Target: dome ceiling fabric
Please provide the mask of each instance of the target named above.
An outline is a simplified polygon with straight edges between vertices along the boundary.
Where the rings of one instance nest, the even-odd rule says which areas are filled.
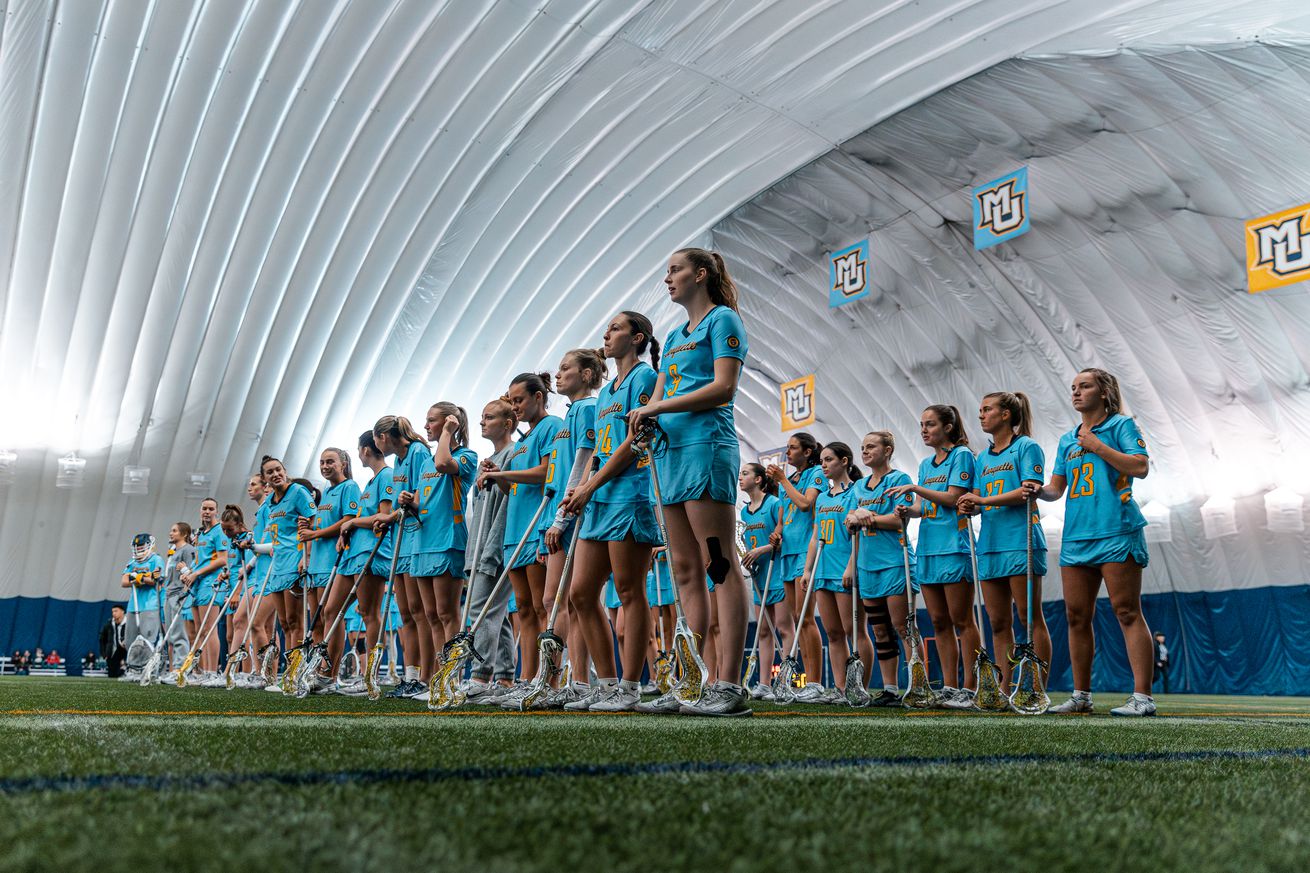
[[[194,515],[203,490],[236,501],[255,462],[266,451],[307,473],[324,444],[348,442],[382,412],[419,411],[439,396],[474,406],[501,391],[511,373],[553,365],[565,348],[593,342],[613,309],[647,307],[665,327],[672,317],[658,281],[667,252],[703,235],[742,204],[896,112],[1019,53],[1109,52],[1137,44],[1305,37],[1309,15],[1283,6],[1252,11],[1217,2],[962,0],[951,2],[539,2],[468,0],[457,2],[47,2],[11,0],[0,22],[0,370],[4,379],[0,449],[17,453],[15,481],[0,485],[0,594],[96,601],[112,595],[130,534]],[[1102,341],[1170,464],[1195,469],[1186,441],[1198,433],[1224,453],[1240,441],[1214,404],[1230,390],[1257,419],[1255,444],[1269,450],[1281,415],[1290,429],[1306,414],[1286,385],[1304,339],[1290,317],[1233,315],[1214,282],[1231,280],[1231,243],[1212,225],[1303,191],[1300,119],[1265,108],[1262,64],[1301,68],[1269,48],[1250,56],[1203,55],[1219,77],[1215,111],[1233,111],[1232,127],[1208,139],[1171,112],[1176,100],[1203,113],[1205,83],[1167,77],[1168,57],[1008,63],[995,90],[1007,100],[989,121],[963,100],[918,122],[942,127],[919,157],[895,152],[896,137],[832,153],[808,171],[846,162],[857,200],[823,182],[791,181],[796,218],[771,229],[758,214],[776,189],[723,223],[714,236],[741,252],[755,363],[744,388],[741,423],[750,444],[776,442],[768,380],[796,369],[795,342],[776,331],[774,316],[814,312],[754,249],[819,253],[866,220],[888,237],[880,278],[898,277],[868,309],[879,313],[902,294],[924,318],[899,320],[872,375],[851,365],[824,390],[868,411],[893,411],[900,428],[930,393],[977,391],[989,361],[1034,386],[1044,422],[1057,413],[1066,369]],[[1028,241],[984,258],[949,263],[952,203],[971,166],[1000,166],[1046,135],[1052,155],[1087,141],[1099,175],[1033,171],[1049,198]],[[1114,174],[1159,115],[1180,131],[1148,173]],[[1109,105],[1099,111],[1138,137],[1099,137],[1080,72],[1104,79]],[[1140,343],[1173,343],[1154,392],[1130,363]],[[1142,229],[1133,276],[1099,223],[1111,218]],[[82,489],[54,489],[58,457],[73,451],[88,461]],[[1117,318],[1074,289],[1111,283],[1110,298],[1155,320]],[[1169,305],[1147,268],[1170,255],[1184,305]],[[1238,146],[1262,164],[1239,180],[1208,178]],[[148,496],[121,494],[122,468],[151,467]],[[822,199],[846,206],[825,229],[805,225]],[[1208,228],[1210,246],[1179,242],[1173,235]],[[1046,76],[1061,86],[1056,100],[1030,93]],[[1171,395],[1184,382],[1202,386],[1195,399]],[[1248,338],[1269,327],[1276,340],[1259,348]],[[1185,347],[1189,329],[1207,338],[1207,349]],[[989,152],[967,143],[970,128],[984,134]],[[817,343],[820,320],[798,334]]]

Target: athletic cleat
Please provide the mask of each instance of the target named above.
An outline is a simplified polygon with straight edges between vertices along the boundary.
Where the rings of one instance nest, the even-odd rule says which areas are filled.
[[[1064,703],[1049,708],[1046,712],[1058,714],[1089,713],[1093,712],[1093,703],[1090,695],[1083,696],[1072,696]]]
[[[495,695],[495,688],[487,683],[470,680],[463,689],[468,703],[473,704],[480,704],[484,705],[492,702]]]
[[[205,678],[196,684],[208,688],[220,688],[226,686],[226,681],[224,676],[219,673],[208,673]]]
[[[940,696],[939,706],[946,709],[961,710],[970,710],[974,708],[974,695],[965,689],[956,688],[943,691]]]
[[[581,691],[571,683],[557,690],[551,695],[552,701],[552,705],[567,709],[569,705],[581,699],[590,693],[590,689]]]
[[[676,695],[675,691],[671,691],[652,700],[636,704],[633,708],[636,712],[651,714],[674,714],[679,713],[683,705]]]
[[[335,686],[333,681],[330,677],[319,674],[311,677],[306,682],[308,694],[330,693],[334,691]]]
[[[415,687],[418,683],[412,680],[404,680],[399,683],[390,691],[385,694],[385,697],[392,699],[399,699],[408,698],[413,694]]]
[[[593,704],[597,703],[606,697],[614,686],[607,686],[595,685],[590,688],[586,694],[582,695],[577,699],[564,704],[564,710],[572,712],[588,711]]]
[[[900,696],[896,691],[884,689],[871,699],[870,707],[886,707],[899,708],[902,704]]]
[[[658,694],[658,688],[653,682],[648,682],[640,686],[639,693],[643,695],[654,694]]]
[[[821,700],[822,704],[833,705],[849,705],[843,692],[835,687],[829,687],[823,693]]]
[[[274,683],[267,684],[262,689],[267,692],[279,694],[283,694],[280,683]]]
[[[754,713],[749,704],[750,696],[744,688],[730,686],[720,681],[705,689],[701,699],[695,703],[683,704],[679,711],[686,715],[725,717],[749,716]]]
[[[757,683],[751,688],[750,693],[752,698],[758,700],[766,699],[766,694],[771,695],[771,690],[766,686],[761,683]]]
[[[824,702],[825,689],[820,683],[807,683],[806,686],[796,691],[795,696],[795,701],[800,703],[815,704]]]
[[[406,696],[410,699],[421,700],[426,701],[429,696],[429,688],[427,683],[419,681],[413,682],[413,689],[411,693]]]
[[[1154,716],[1156,712],[1156,707],[1152,699],[1142,700],[1134,695],[1129,697],[1125,704],[1110,710],[1111,716],[1136,717]]]
[[[628,691],[618,685],[605,689],[605,693],[588,708],[590,712],[613,712],[632,711],[641,700],[639,691],[635,690]]]

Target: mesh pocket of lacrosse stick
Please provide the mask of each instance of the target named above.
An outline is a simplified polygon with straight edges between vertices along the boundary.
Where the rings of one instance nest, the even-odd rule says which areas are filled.
[[[259,668],[261,674],[268,684],[276,684],[277,676],[280,657],[280,652],[275,643],[268,643],[259,651]]]
[[[1001,678],[999,669],[981,649],[976,656],[974,671],[977,689],[974,703],[978,710],[994,712],[1003,711],[1009,709],[1009,702],[1001,688]]]
[[[1024,652],[1015,668],[1014,685],[1009,702],[1010,707],[1015,711],[1023,714],[1036,715],[1043,714],[1050,707],[1050,700],[1043,687],[1042,672],[1046,665],[1031,652]]]
[[[699,700],[703,694],[705,677],[694,645],[686,635],[676,635],[675,646],[678,652],[682,675],[675,689],[678,699],[683,702],[694,702]]]

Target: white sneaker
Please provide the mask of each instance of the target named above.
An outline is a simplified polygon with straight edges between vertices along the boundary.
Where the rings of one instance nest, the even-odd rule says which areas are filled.
[[[251,690],[257,690],[267,687],[267,682],[264,676],[259,673],[243,673],[238,675],[234,681],[235,687]]]
[[[411,693],[407,695],[408,699],[427,701],[430,691],[429,686],[430,682],[416,681],[415,688]]]
[[[649,714],[675,714],[680,712],[683,704],[677,697],[674,689],[669,692],[652,700],[635,704],[633,708],[637,712]]]
[[[648,682],[640,686],[639,693],[644,695],[649,694],[658,694],[658,688],[654,683]]]
[[[722,682],[717,682],[705,690],[700,700],[695,703],[682,705],[680,709],[681,714],[720,717],[750,716],[754,713],[749,704],[750,696],[744,688],[730,686]]]
[[[768,699],[772,699],[771,689],[761,683],[756,683],[751,689],[750,694],[753,699],[760,700]]]
[[[564,709],[571,712],[588,711],[592,705],[599,702],[607,696],[615,686],[603,686],[598,684],[590,687],[587,692],[576,699],[564,704]]]
[[[954,688],[949,690],[945,690],[941,693],[939,705],[943,708],[958,710],[970,710],[974,708],[974,694],[966,689]]]
[[[357,678],[342,682],[337,682],[332,688],[333,693],[339,694],[345,696],[359,697],[367,695],[367,687],[362,678]]]
[[[1093,702],[1090,695],[1086,695],[1074,696],[1072,695],[1066,702],[1049,708],[1046,712],[1058,714],[1089,713],[1093,712]]]
[[[813,704],[822,703],[824,697],[825,689],[821,684],[812,682],[806,684],[806,686],[796,691],[795,696],[796,702]]]
[[[212,688],[216,688],[225,687],[226,683],[225,678],[221,673],[209,673],[201,682],[197,683],[203,687]]]
[[[177,680],[179,673],[178,669],[168,672],[166,676],[161,676],[156,680],[161,684],[167,684],[176,685]]]
[[[1140,717],[1153,716],[1157,713],[1153,699],[1142,700],[1132,694],[1123,705],[1109,710],[1112,716]]]
[[[471,680],[466,683],[464,691],[468,703],[481,704],[491,703],[494,698],[495,689],[489,684],[482,682]]]
[[[641,700],[639,690],[626,690],[619,684],[605,690],[604,694],[588,708],[593,712],[616,712],[631,711]]]
[[[821,700],[822,703],[828,705],[847,705],[848,703],[843,692],[835,687],[828,687],[823,693]]]
[[[279,683],[272,683],[264,686],[263,690],[267,692],[279,694],[284,694]]]

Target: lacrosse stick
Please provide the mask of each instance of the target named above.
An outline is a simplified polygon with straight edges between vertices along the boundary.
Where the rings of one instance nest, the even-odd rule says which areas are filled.
[[[658,650],[654,668],[655,672],[654,681],[661,695],[666,694],[674,687],[674,661],[666,645],[667,641],[664,628],[664,619],[663,606],[658,606],[657,610],[658,622],[657,620]],[[660,586],[659,562],[657,558],[653,563],[653,569],[656,579],[657,595]]]
[[[908,609],[905,633],[905,643],[909,651],[908,658],[909,685],[902,697],[902,704],[909,708],[923,709],[933,706],[936,701],[936,696],[929,684],[927,669],[922,657],[923,642],[917,626],[917,607],[912,586],[909,553],[908,519],[901,517],[901,542]]]
[[[145,676],[145,669],[154,653],[155,649],[140,631],[141,623],[138,599],[138,584],[144,574],[138,573],[131,574],[132,614],[137,616],[138,633],[129,646],[125,658],[125,663],[129,665],[135,662],[142,663],[142,675]],[[151,656],[144,653],[150,652]]]
[[[813,576],[814,570],[818,567],[824,547],[824,542],[819,538],[815,560],[806,577],[808,584],[796,622],[792,643],[788,656],[781,663],[778,674],[773,678],[772,689],[776,703],[780,705],[794,702],[796,698],[796,691],[794,686],[795,676],[800,665],[796,657],[799,645],[800,631],[805,619],[806,612],[812,599],[815,586]]]
[[[553,632],[557,614],[570,586],[570,573],[582,524],[581,517],[575,521],[574,529],[565,559],[560,581],[546,628],[538,638],[538,669],[527,693],[519,701],[520,711],[526,711],[532,708],[551,687],[550,683],[560,672],[554,665],[554,658],[564,652],[564,641]]]
[[[310,642],[302,657],[302,665],[294,686],[294,696],[301,699],[309,694],[309,681],[319,675],[322,665],[326,662],[330,673],[332,667],[327,646],[337,630],[351,604],[356,591],[381,545],[382,540],[380,536],[363,564],[363,569],[356,575],[342,605],[324,635],[322,643],[314,644],[308,630],[305,639]],[[316,625],[320,614],[328,599],[331,588],[335,583],[336,573],[342,557],[348,549],[343,549],[339,554],[332,570],[333,580],[327,587],[316,611],[310,630]]]
[[[857,645],[857,634],[860,630],[858,613],[859,601],[858,560],[861,533],[857,531],[852,539],[852,557],[856,570],[851,592],[851,633],[849,639],[849,648],[845,674],[844,696],[848,703],[855,708],[868,706],[872,699],[867,689],[865,679],[865,666],[859,657]]]
[[[708,675],[708,670],[698,650],[695,637],[687,623],[681,600],[681,593],[670,548],[669,553],[669,569],[673,584],[675,619],[673,646],[680,677],[672,690],[678,700],[684,703],[696,703],[701,699]],[[656,516],[662,540],[668,549],[669,540],[663,505],[661,484],[656,464],[653,459],[653,439],[661,433],[657,423],[648,419],[633,439],[632,447],[637,456],[649,461]]]
[[[554,494],[553,489],[543,489],[543,496],[523,536],[515,547],[500,576],[489,592],[482,608],[470,626],[450,639],[443,648],[443,662],[437,669],[432,679],[435,696],[429,691],[429,710],[443,710],[460,705],[466,701],[467,695],[459,686],[459,680],[471,659],[475,657],[481,662],[485,658],[474,648],[474,635],[492,606],[496,594],[509,577],[512,568],[528,539],[527,531],[535,530],[537,523]]]
[[[758,590],[760,602],[756,617],[756,626],[741,683],[745,687],[751,675],[758,665],[758,644],[763,623],[767,620],[776,640],[778,636],[771,618],[767,613],[766,604],[767,596],[777,555],[775,548],[769,562],[769,566],[764,581],[763,588]],[[761,671],[761,684],[764,675]]]
[[[192,592],[188,589],[179,600],[177,609],[169,624],[159,645],[156,646],[150,658],[143,669],[140,685],[145,687],[153,683],[158,676],[165,650],[168,646],[168,642],[179,618],[186,607],[185,600]]]
[[[1016,663],[1009,704],[1014,711],[1024,714],[1037,715],[1045,713],[1051,704],[1044,687],[1043,672],[1048,665],[1037,656],[1034,648],[1033,621],[1033,529],[1035,506],[1033,498],[1029,497],[1025,503],[1027,576],[1026,642],[1016,645],[1012,663]]]
[[[208,630],[201,639],[201,633],[208,618],[209,610],[197,631],[198,645],[192,647],[177,677],[177,687],[185,687],[185,677],[193,665],[198,652],[202,652],[218,626],[221,618],[230,604],[231,596],[242,589],[240,582],[244,582],[245,576],[243,567],[239,574],[238,584],[232,584],[231,589],[221,602],[219,610]],[[209,604],[211,611],[217,597]]]
[[[967,530],[969,551],[975,591],[975,620],[979,629],[979,648],[976,653],[974,671],[977,691],[974,702],[975,707],[982,711],[998,712],[1007,710],[1010,704],[1001,688],[1001,674],[999,668],[989,655],[982,637],[983,618],[982,613],[982,605],[983,597],[978,569],[975,537],[969,517],[960,514]]]
[[[256,597],[252,598],[250,607],[247,613],[247,625],[239,645],[233,653],[229,653],[228,661],[225,667],[225,686],[227,690],[232,690],[235,686],[235,680],[239,666],[248,656],[248,642],[254,623],[254,616],[257,611],[257,604],[261,602],[270,579],[272,570],[272,562],[270,561],[264,580]],[[245,565],[243,562],[240,572],[245,573]]]
[[[320,598],[311,620],[307,618],[303,637],[299,645],[288,654],[287,668],[282,685],[284,693],[290,693],[299,698],[306,696],[309,691],[307,680],[312,674],[307,671],[306,665],[310,652],[318,647],[312,642],[312,631],[317,625],[336,581],[338,568],[346,550],[337,551],[329,581]],[[308,599],[308,586],[305,590],[305,602],[307,607]],[[344,606],[338,615],[338,620],[344,613]],[[335,621],[331,629],[335,632]],[[356,589],[352,584],[351,593]]]
[[[377,642],[369,653],[364,678],[368,698],[373,701],[379,700],[381,693],[379,671],[383,653],[386,624],[394,594],[394,582],[405,529],[403,517],[400,528],[397,533],[386,588],[386,592],[381,606],[382,628]],[[388,535],[391,531],[385,531],[378,540]],[[408,652],[406,656],[408,663],[409,657]]]

